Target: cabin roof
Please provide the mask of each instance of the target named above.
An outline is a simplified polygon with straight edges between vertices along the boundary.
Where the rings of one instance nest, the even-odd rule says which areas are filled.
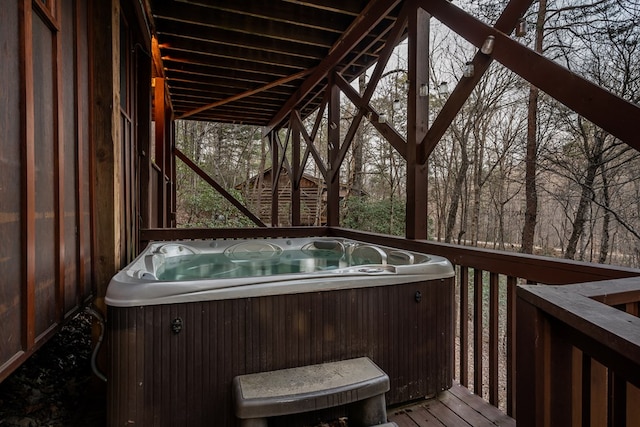
[[[294,0],[272,1],[238,0],[147,0],[157,41],[153,48],[162,57],[162,64],[156,64],[157,74],[164,73],[175,117],[220,122],[248,124],[261,126],[274,125],[274,119],[292,97],[298,97],[296,104],[304,118],[321,104],[327,82],[324,77],[311,87],[299,89],[310,74],[329,64],[350,81],[370,66],[375,63],[398,13],[397,1],[369,2],[365,0]],[[325,59],[339,48],[339,42],[350,28],[368,19],[370,30],[360,34],[360,41],[348,43],[355,47],[335,55],[334,59],[340,57],[335,68]]]

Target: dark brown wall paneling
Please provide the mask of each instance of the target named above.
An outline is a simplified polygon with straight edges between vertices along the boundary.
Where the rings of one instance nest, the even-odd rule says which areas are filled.
[[[2,57],[0,64],[0,75],[4,81],[0,85],[0,139],[1,143],[0,168],[0,320],[0,366],[21,349],[22,300],[21,243],[21,149],[20,112],[19,51],[18,0],[7,0],[2,2],[2,13],[0,13],[0,50]]]
[[[77,84],[76,88],[77,106],[78,170],[77,205],[79,209],[78,220],[78,231],[79,251],[78,255],[79,281],[79,291],[82,299],[86,299],[92,292],[92,267],[91,220],[91,167],[90,114],[89,98],[90,94],[89,82],[90,78],[88,33],[88,1],[76,1],[76,54]]]
[[[76,238],[77,212],[77,200],[76,196],[77,180],[77,170],[76,155],[78,147],[77,140],[75,85],[65,84],[62,88],[62,116],[63,136],[62,141],[64,169],[62,169],[64,190],[63,195],[63,230],[64,252],[63,256],[64,272],[63,312],[66,313],[74,308],[78,302],[78,296],[76,290],[78,270],[77,266],[78,260],[78,243]],[[74,17],[75,7],[73,1],[66,1],[61,3],[61,27],[65,30],[60,35],[63,48],[61,54],[62,76],[76,83],[77,79],[74,56],[75,52],[75,21]]]
[[[5,0],[0,18],[0,50],[4,57],[0,64],[0,74],[4,80],[0,88],[0,140],[3,144],[0,159],[0,317],[0,381],[27,359],[90,294],[91,284],[90,157],[88,127],[89,90],[87,2],[76,0],[42,3],[25,0]]]
[[[36,256],[35,260],[36,336],[40,335],[56,322],[56,296],[55,292],[56,280],[56,249],[55,162],[54,149],[56,128],[55,117],[57,104],[55,98],[54,76],[52,72],[54,65],[54,36],[49,26],[38,13],[32,13],[33,43],[34,128],[35,134],[35,180]]]

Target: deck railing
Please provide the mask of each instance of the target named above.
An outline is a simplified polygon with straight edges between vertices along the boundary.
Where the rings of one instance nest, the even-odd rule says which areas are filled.
[[[637,316],[640,303],[640,277],[559,287],[549,286],[545,287],[525,286],[517,289],[518,341],[518,402],[517,411],[524,426],[547,425],[584,425],[635,426],[640,425],[640,334],[640,320]]]
[[[640,270],[602,265],[447,244],[424,240],[413,240],[340,228],[314,227],[231,229],[194,229],[142,230],[142,241],[221,238],[294,237],[323,236],[342,237],[447,257],[455,266],[457,278],[457,301],[456,320],[458,336],[456,342],[456,381],[516,418],[516,375],[521,383],[522,372],[516,374],[517,354],[525,353],[527,357],[532,357],[532,351],[521,345],[516,350],[516,339],[521,321],[516,322],[516,299],[517,285],[567,285],[640,276]],[[535,286],[525,289],[557,289],[557,287]],[[636,302],[629,309],[638,311]],[[636,343],[640,343],[640,336],[636,336]]]

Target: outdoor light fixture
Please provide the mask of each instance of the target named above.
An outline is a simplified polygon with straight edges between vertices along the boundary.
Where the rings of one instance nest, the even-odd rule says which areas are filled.
[[[386,114],[384,113],[380,113],[378,117],[378,122],[381,124],[386,123]]]
[[[495,36],[491,35],[489,35],[484,42],[481,48],[481,52],[486,55],[490,55],[493,51],[494,46],[495,42]]]
[[[444,95],[448,94],[449,91],[448,86],[448,82],[444,81],[438,85],[437,91],[439,95]]]
[[[401,107],[401,103],[399,99],[395,99],[393,102],[393,110],[397,112],[400,111]]]
[[[464,66],[463,69],[463,76],[468,78],[473,76],[474,74],[474,65],[471,61],[467,61]]]
[[[429,95],[429,89],[427,84],[421,84],[420,87],[419,91],[419,95],[425,97]]]
[[[523,19],[525,18],[520,18],[518,21],[515,31],[515,35],[518,37],[524,37],[526,34],[528,29],[527,26],[527,22]]]

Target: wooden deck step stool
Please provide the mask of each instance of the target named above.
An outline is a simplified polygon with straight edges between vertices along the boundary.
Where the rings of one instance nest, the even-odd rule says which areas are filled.
[[[391,426],[396,424],[387,423],[386,409],[384,393],[389,390],[389,377],[367,357],[273,371],[236,376],[233,381],[233,392],[236,416],[240,419],[242,427],[267,427],[267,418],[318,410],[341,405],[347,405],[349,427]]]

